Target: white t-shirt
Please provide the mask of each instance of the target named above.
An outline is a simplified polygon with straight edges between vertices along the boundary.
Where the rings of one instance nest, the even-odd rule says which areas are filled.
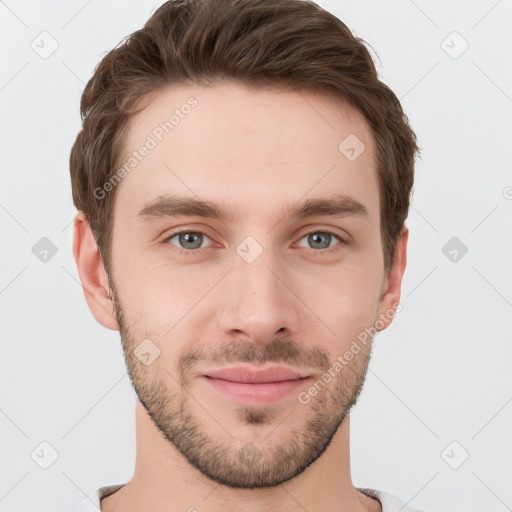
[[[356,490],[371,497],[376,498],[381,504],[382,512],[424,512],[420,510],[415,510],[407,506],[400,500],[391,494],[385,492],[367,488],[356,488]],[[125,484],[114,484],[99,488],[92,496],[91,498],[80,503],[78,507],[70,510],[69,512],[101,512],[100,500],[112,494],[122,487]]]

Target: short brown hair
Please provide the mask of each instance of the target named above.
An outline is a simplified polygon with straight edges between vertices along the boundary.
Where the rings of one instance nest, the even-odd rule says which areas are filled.
[[[77,209],[85,214],[102,255],[107,273],[110,267],[115,190],[99,200],[93,192],[108,181],[119,166],[125,129],[131,116],[141,110],[141,100],[170,85],[183,84],[205,85],[218,80],[228,80],[254,87],[286,87],[292,90],[315,91],[344,100],[364,115],[373,133],[376,150],[376,161],[380,195],[381,238],[386,271],[392,267],[395,246],[407,215],[414,178],[415,153],[419,151],[414,133],[397,97],[379,78],[373,61],[362,39],[355,37],[342,21],[310,0],[170,0],[157,9],[142,29],[135,31],[102,59],[82,94],[80,110],[83,124],[71,151],[70,164],[73,200]]]

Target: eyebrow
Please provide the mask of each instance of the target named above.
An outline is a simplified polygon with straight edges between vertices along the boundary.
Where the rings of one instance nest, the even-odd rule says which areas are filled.
[[[215,219],[225,222],[233,222],[236,217],[235,211],[230,208],[224,209],[219,205],[209,201],[174,195],[176,196],[160,196],[146,203],[136,216],[147,220],[180,216],[195,216]],[[358,216],[364,218],[368,218],[368,210],[364,205],[350,196],[335,194],[328,198],[321,198],[309,199],[303,202],[290,204],[285,207],[281,218],[288,219],[301,219],[318,216],[344,217],[349,216]]]

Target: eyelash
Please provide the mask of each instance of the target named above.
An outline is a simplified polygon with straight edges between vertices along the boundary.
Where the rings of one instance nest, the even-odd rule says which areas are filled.
[[[329,230],[319,230],[317,229],[304,233],[299,240],[301,240],[309,235],[318,233],[330,235],[337,239],[340,243],[324,249],[309,249],[314,253],[312,254],[329,253],[334,252],[341,249],[347,243],[340,235]],[[197,231],[188,229],[178,231],[174,232],[166,237],[162,242],[168,245],[172,245],[174,250],[178,252],[178,254],[183,254],[188,256],[192,256],[198,253],[202,249],[206,249],[207,247],[196,249],[183,249],[173,244],[169,243],[171,239],[181,234],[186,233],[202,234],[209,238],[207,234],[201,231]]]

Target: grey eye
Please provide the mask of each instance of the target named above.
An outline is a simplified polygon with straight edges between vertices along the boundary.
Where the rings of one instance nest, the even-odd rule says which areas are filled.
[[[203,247],[203,242],[209,238],[201,232],[196,232],[188,231],[186,232],[176,233],[169,238],[168,241],[179,247],[183,249],[191,250],[198,249]],[[178,241],[178,244],[172,242],[176,237]]]
[[[318,249],[326,249],[332,246],[332,242],[337,240],[341,242],[341,238],[334,234],[329,232],[317,231],[305,235],[301,240],[307,239],[307,243],[309,248]]]

